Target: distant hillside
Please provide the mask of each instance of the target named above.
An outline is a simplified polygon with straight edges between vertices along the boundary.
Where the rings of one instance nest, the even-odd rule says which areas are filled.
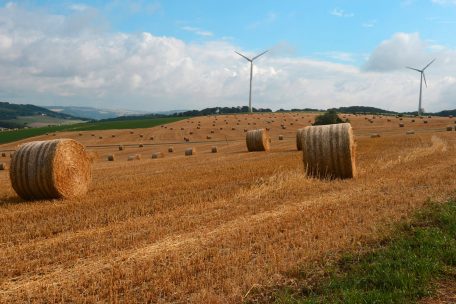
[[[30,125],[36,121],[45,124],[60,124],[72,121],[81,121],[86,119],[62,113],[54,112],[42,107],[28,104],[24,105],[20,104],[13,104],[6,102],[0,102],[0,127],[5,128],[18,128]]]
[[[59,113],[49,110],[45,108],[29,104],[13,104],[6,102],[0,102],[0,120],[4,120],[15,119],[20,116],[32,116],[39,115],[46,116],[63,119],[80,119],[80,117],[76,116],[69,115],[64,113]]]
[[[456,109],[452,110],[446,110],[435,113],[434,114],[434,115],[439,116],[448,116],[453,115],[451,116],[456,117]]]
[[[46,106],[46,108],[56,113],[71,115],[77,117],[82,117],[93,120],[98,120],[114,118],[121,116],[125,116],[142,115],[146,114],[148,112],[117,109],[102,109],[90,107],[70,106]],[[175,113],[170,111],[168,112]]]
[[[363,106],[351,106],[347,107],[343,107],[328,109],[329,110],[334,110],[337,112],[343,113],[347,113],[356,114],[354,113],[361,114],[397,114],[397,112],[385,110],[379,108]]]
[[[150,119],[156,118],[171,117],[186,117],[201,116],[210,115],[227,114],[248,113],[248,106],[238,107],[222,107],[206,108],[201,110],[197,110],[183,111],[176,112],[170,115],[155,113],[143,115],[125,116],[118,117],[110,119],[106,119],[106,121],[127,120]],[[272,112],[272,109],[259,109],[253,108],[253,112]]]

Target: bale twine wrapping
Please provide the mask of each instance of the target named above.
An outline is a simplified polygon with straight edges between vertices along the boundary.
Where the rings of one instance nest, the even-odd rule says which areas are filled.
[[[246,140],[247,148],[249,152],[256,151],[269,151],[270,149],[270,139],[269,132],[265,129],[258,129],[256,130],[251,130],[247,132],[246,136]]]
[[[211,149],[212,154],[213,153],[217,153],[218,151],[217,147],[215,146],[214,145]]]
[[[300,151],[302,150],[302,135],[305,128],[300,128],[302,129],[298,129],[296,135],[296,142],[297,150]]]
[[[107,160],[110,161],[114,161],[115,160],[115,156],[112,154],[111,154],[107,156]]]
[[[309,127],[303,129],[301,137],[302,143],[303,156],[304,166],[308,175],[321,178],[352,178],[356,176],[355,153],[356,148],[352,128],[350,123],[335,124]]]
[[[155,152],[153,153],[152,154],[152,159],[163,158],[164,156],[165,155],[161,152]]]
[[[196,154],[196,150],[193,146],[192,148],[187,148],[185,151],[185,156],[189,156],[194,155]]]
[[[7,163],[0,163],[0,171],[3,170],[8,170],[9,167]]]
[[[56,139],[58,140],[40,141],[31,142],[21,145],[12,157],[11,164],[10,176],[12,187],[21,198],[29,200],[34,199],[73,198],[83,195],[87,192],[91,179],[91,160],[83,145],[71,139]]]

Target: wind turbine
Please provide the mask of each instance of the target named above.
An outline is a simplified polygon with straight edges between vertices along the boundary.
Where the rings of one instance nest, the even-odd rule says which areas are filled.
[[[422,87],[423,79],[426,86],[427,88],[427,84],[425,75],[424,71],[437,59],[433,59],[432,61],[427,64],[424,68],[420,70],[415,68],[409,67],[407,66],[406,68],[419,72],[421,77],[420,80],[420,86],[419,101],[418,112],[418,116],[421,116],[422,104]]]
[[[263,55],[269,51],[268,49],[260,54],[252,58],[249,58],[240,53],[236,51],[233,51],[237,54],[245,59],[250,62],[250,82],[249,99],[249,112],[252,113],[251,95],[252,91],[252,86],[253,68],[253,61]]]

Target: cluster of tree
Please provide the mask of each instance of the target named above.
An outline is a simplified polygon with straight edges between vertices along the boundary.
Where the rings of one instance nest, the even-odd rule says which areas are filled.
[[[349,122],[348,118],[344,120],[339,117],[337,113],[334,109],[331,109],[326,112],[316,117],[314,123],[311,125],[322,125],[335,124]]]
[[[196,110],[186,111],[178,113],[173,114],[170,116],[177,116],[179,117],[194,116],[215,115],[220,114],[231,114],[248,113],[249,111],[249,107],[247,106],[239,106],[237,107],[220,107],[206,108],[202,110]],[[253,112],[272,112],[272,109],[253,108],[252,107]]]

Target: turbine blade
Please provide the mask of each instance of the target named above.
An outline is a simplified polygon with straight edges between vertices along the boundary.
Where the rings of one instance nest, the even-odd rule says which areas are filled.
[[[415,68],[409,67],[407,66],[406,68],[420,72],[422,72],[422,71]]]
[[[423,71],[429,67],[436,59],[435,57],[429,64],[428,62],[428,66],[427,64],[423,69]]]
[[[251,62],[253,60],[236,51],[234,51],[235,53],[242,57]]]
[[[267,50],[258,55],[252,58],[252,61],[263,55],[269,51],[270,50]]]
[[[427,88],[426,76],[425,78],[425,74],[423,71],[422,75],[423,75],[424,82]]]

